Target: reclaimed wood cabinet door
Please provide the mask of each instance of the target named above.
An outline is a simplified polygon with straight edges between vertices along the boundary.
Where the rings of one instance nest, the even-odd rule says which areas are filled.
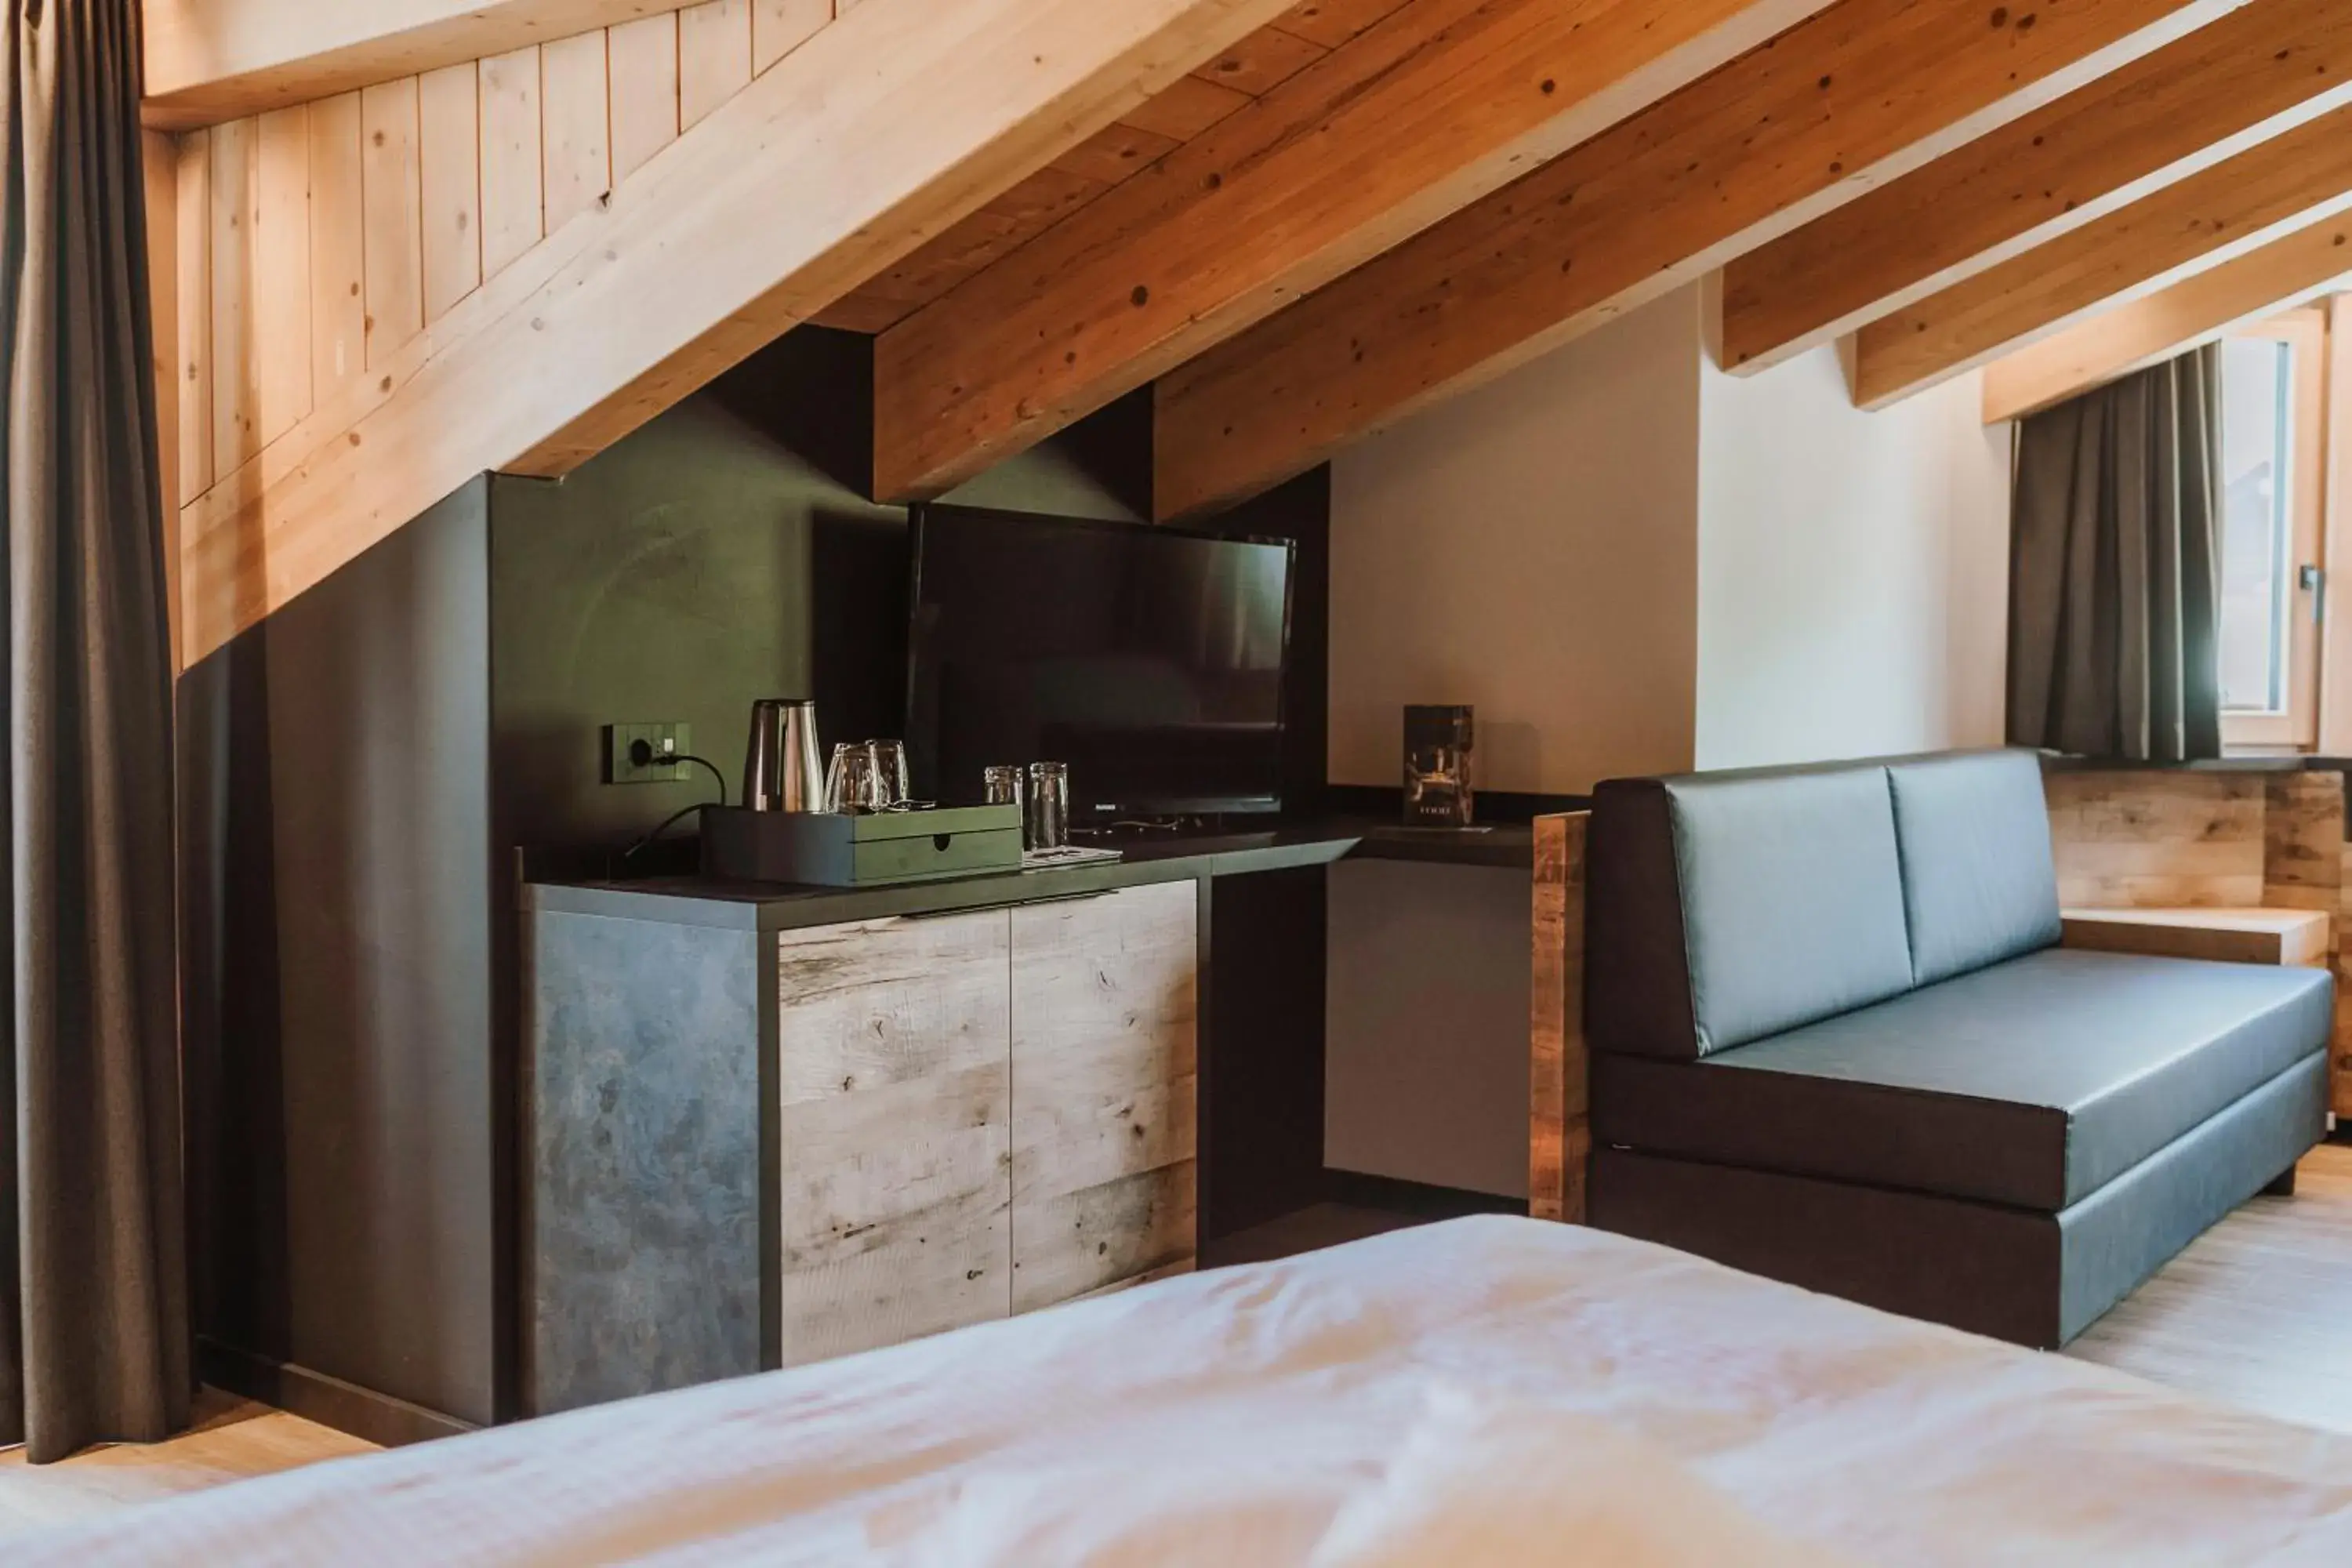
[[[1196,1252],[1197,1050],[1196,885],[1189,881],[1134,888],[1078,900],[1019,907],[1012,911],[1012,1306],[1016,1313],[1191,1267]]]
[[[954,916],[875,921],[783,933],[778,937],[777,1186],[779,1342],[782,1364],[793,1366],[1008,1315],[1011,1291],[1009,1037],[1010,913],[1000,909]]]

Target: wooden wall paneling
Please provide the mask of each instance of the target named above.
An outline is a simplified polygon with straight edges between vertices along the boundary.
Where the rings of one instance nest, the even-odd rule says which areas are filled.
[[[1622,0],[1564,8],[1548,0],[1446,1],[1411,7],[1281,80],[1250,110],[1234,114],[1168,155],[1155,182],[1129,182],[882,335],[877,346],[877,495],[894,500],[936,493],[1172,368],[1450,212],[1818,9],[1817,0],[1696,0],[1667,8]],[[1232,93],[1272,72],[1214,68],[1194,78]],[[1129,110],[1119,119],[1173,137],[1180,133]],[[1333,149],[1346,148],[1347,174],[1335,173]],[[1252,41],[1219,59],[1242,60]]]
[[[1854,336],[1854,398],[1863,407],[1881,407],[1960,374],[2113,302],[2134,300],[2352,208],[2352,109],[2342,108],[2136,201],[2099,221],[2025,252],[1864,326]]]
[[[177,182],[181,153],[169,135],[147,130],[142,133],[141,159],[151,329],[150,368],[157,426],[155,487],[158,494],[167,637],[174,673],[180,668],[177,531],[181,488],[180,407],[183,381],[178,315],[182,274],[177,254],[180,228]]]
[[[375,373],[199,500],[185,545],[194,658],[325,576],[481,470],[561,475],[971,213],[1281,8],[1277,0],[961,0],[957,5],[876,5],[823,30],[615,192],[604,223],[569,222],[521,255]],[[544,142],[558,142],[556,79],[542,49]],[[743,212],[772,209],[784,188],[793,195],[777,223],[744,224]],[[607,235],[652,233],[661,245],[613,244]],[[603,136],[601,69],[588,132]],[[858,147],[854,167],[836,152]]]
[[[150,124],[180,130],[310,100],[587,32],[677,6],[681,0],[145,0],[145,117]]]
[[[1534,823],[1533,935],[1530,1037],[1529,1211],[1533,1218],[1583,1223],[1590,1155],[1589,1067],[1582,1016],[1585,920],[1585,851],[1590,813],[1538,817]]]
[[[1003,910],[925,920],[869,921],[779,935],[779,1186],[774,1213],[780,1241],[779,1337],[783,1364],[793,1365],[1005,1316],[1011,1309],[1009,1031],[1010,921]]]
[[[308,109],[299,106],[262,114],[256,122],[256,184],[249,240],[252,274],[247,341],[253,363],[255,437],[266,447],[311,411],[310,371]]]
[[[551,236],[573,216],[598,205],[612,188],[605,33],[597,32],[546,44],[541,47],[544,232]]]
[[[1727,264],[1721,287],[1721,356],[1726,368],[1763,369],[2031,247],[2092,222],[2132,200],[2352,99],[2352,10],[2336,0],[2256,0],[2160,49]]]
[[[371,372],[382,369],[425,325],[417,79],[410,78],[363,89],[362,96],[363,243],[366,362]]]
[[[208,489],[213,482],[215,452],[212,334],[215,310],[211,262],[213,212],[211,187],[212,132],[195,131],[177,138],[174,190],[176,207],[175,259],[178,270],[175,311],[176,351],[178,495],[184,503]]]
[[[1601,133],[1162,377],[1156,413],[1158,515],[1175,518],[1215,509],[1310,467],[1346,443],[1502,374],[1857,195],[1874,182],[1917,166],[2171,38],[2185,15],[2211,16],[2211,5],[2147,0],[2071,8],[1978,8],[1891,0],[1841,0],[1773,40]],[[1364,36],[1367,43],[1397,30],[1387,24]]]
[[[2352,842],[2347,842],[2342,849],[2342,900],[2336,911],[2336,1002],[2330,1066],[2330,1096],[2332,1111],[2340,1119],[2352,1118]]]
[[[419,153],[423,251],[422,276],[425,321],[436,320],[479,286],[482,278],[478,68],[473,61],[428,72],[419,79]]]
[[[752,76],[752,46],[750,0],[709,0],[678,12],[678,111],[681,130],[692,127],[746,86]]]
[[[2345,793],[2343,774],[2332,772],[2300,771],[2263,775],[2264,825],[2262,906],[2333,912],[2340,902],[2342,847],[2345,841]]]
[[[679,39],[677,16],[666,14],[611,28],[607,38],[613,178],[621,181],[675,140],[679,132]]]
[[[2312,770],[2266,775],[2264,782],[2265,814],[2263,901],[2263,906],[2323,911],[2331,918],[2327,963],[2336,981],[2336,1007],[2329,1056],[2330,1105],[2342,1115],[2352,1100],[2352,1007],[2347,1005],[2347,992],[2352,992],[2352,952],[2347,949],[2345,918],[2351,891],[2345,884],[2347,779],[2340,772]]]
[[[2052,772],[2045,780],[2061,903],[2070,908],[2253,907],[2263,903],[2266,858],[2265,788],[2262,774],[2153,770]]]
[[[367,305],[365,298],[363,134],[360,94],[352,91],[309,105],[310,192],[310,340],[313,405],[326,404],[365,368]]]
[[[753,0],[752,23],[752,69],[755,75],[765,71],[834,18],[834,0]]]
[[[2241,323],[2273,315],[2341,285],[2352,269],[2352,225],[2337,220],[2315,225],[2142,298],[2116,303],[2051,335],[2010,352],[1984,367],[1984,417],[1987,424],[2025,416],[2133,371],[2216,340]],[[2346,723],[2344,746],[2322,738],[2322,752],[2333,755],[2352,745],[2352,722]]]
[[[1198,1253],[1197,885],[1187,881],[1130,889],[1090,899],[1017,907],[1012,911],[1013,1306],[1016,1313],[1055,1304],[1133,1277],[1182,1264]]]
[[[534,47],[479,62],[481,142],[482,265],[485,279],[494,277],[540,240],[543,235],[541,89],[541,50]]]
[[[211,130],[210,237],[212,301],[213,468],[216,476],[229,472],[260,449],[255,363],[252,227],[258,190],[258,137],[256,121],[246,119],[218,125]]]

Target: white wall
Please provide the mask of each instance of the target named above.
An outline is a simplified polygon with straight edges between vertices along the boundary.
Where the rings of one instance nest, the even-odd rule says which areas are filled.
[[[1402,705],[1469,701],[1478,709],[1477,782],[1486,789],[1574,794],[1612,774],[1681,770],[1692,765],[1696,664],[1701,337],[1696,288],[1658,300],[1499,380],[1349,447],[1333,469],[1330,777],[1335,783],[1395,784],[1400,773]]]
[[[1703,369],[1700,425],[1696,763],[1703,768],[1737,767],[1998,743],[2003,733],[2010,426],[1982,426],[1980,376],[1970,374],[1874,415],[1852,406],[1835,349],[1824,349],[1749,378]]]

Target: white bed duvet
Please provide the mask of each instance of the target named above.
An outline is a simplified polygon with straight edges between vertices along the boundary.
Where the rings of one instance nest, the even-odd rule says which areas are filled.
[[[2200,1405],[2107,1371],[1909,1322],[1587,1229],[1489,1217],[1402,1232],[1283,1262],[1202,1274],[865,1356],[624,1404],[230,1487],[9,1545],[10,1564],[971,1563],[1401,1564],[2244,1563],[2352,1564],[2352,1440]]]

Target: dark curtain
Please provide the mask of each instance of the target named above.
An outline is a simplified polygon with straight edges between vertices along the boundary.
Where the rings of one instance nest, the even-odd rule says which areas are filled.
[[[2177,762],[2221,755],[2217,625],[2219,614],[2219,355],[2210,346],[2123,379],[2027,419],[2020,434],[2014,475],[2008,709],[2011,743],[2112,759]]]
[[[137,0],[0,0],[7,8],[4,207],[0,207],[0,339],[5,344],[5,826],[0,852],[7,894],[0,1062],[0,1443],[23,1440],[37,1462],[101,1439],[154,1440],[184,1424],[191,1392],[183,1254],[174,988],[170,680],[138,109],[141,52]]]

